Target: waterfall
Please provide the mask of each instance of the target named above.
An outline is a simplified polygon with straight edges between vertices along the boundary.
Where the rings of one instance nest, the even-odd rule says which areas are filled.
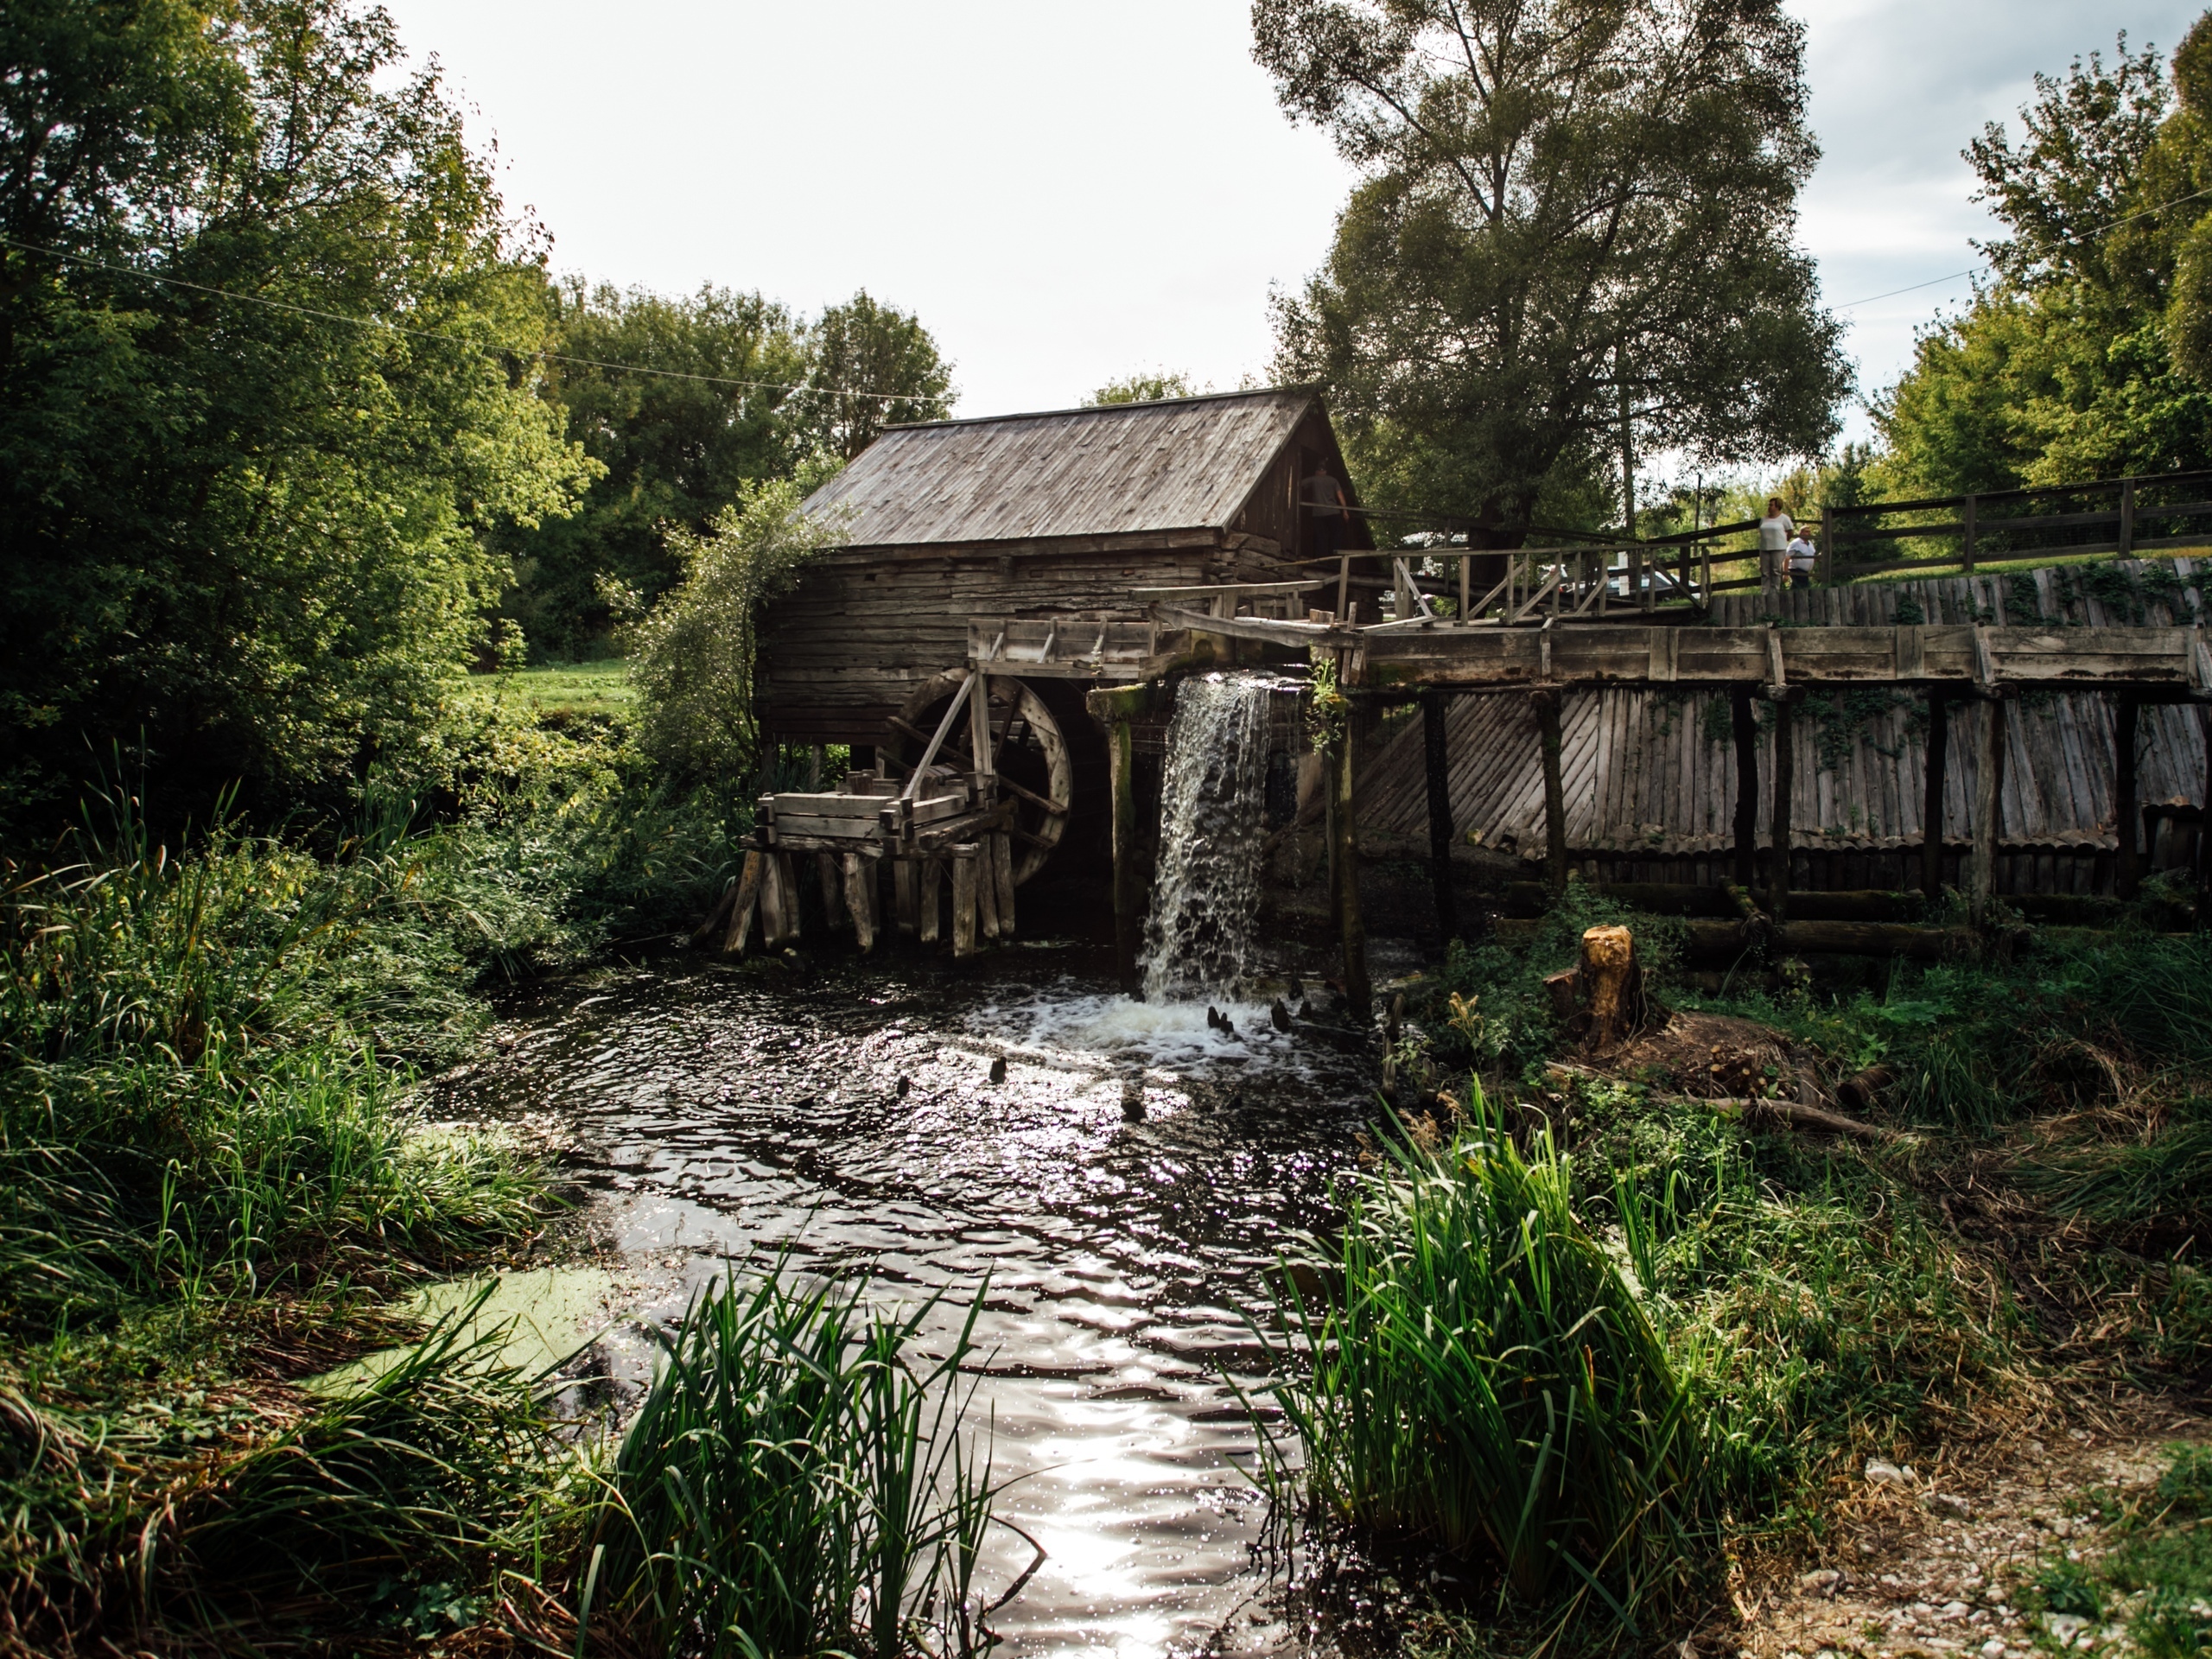
[[[1154,1003],[1197,996],[1238,1001],[1253,966],[1253,938],[1260,892],[1260,852],[1263,835],[1268,701],[1274,683],[1265,677],[1214,674],[1180,682],[1168,734],[1161,802],[1160,849],[1147,928],[1142,977],[1145,999]]]

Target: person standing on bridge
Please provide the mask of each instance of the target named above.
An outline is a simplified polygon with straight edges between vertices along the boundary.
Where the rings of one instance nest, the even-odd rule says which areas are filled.
[[[1779,496],[1770,496],[1767,504],[1766,515],[1758,522],[1758,533],[1762,591],[1771,592],[1779,590],[1787,559],[1787,549],[1796,528]]]
[[[1786,549],[1785,560],[1791,587],[1795,588],[1810,588],[1811,576],[1817,561],[1818,549],[1801,527]]]

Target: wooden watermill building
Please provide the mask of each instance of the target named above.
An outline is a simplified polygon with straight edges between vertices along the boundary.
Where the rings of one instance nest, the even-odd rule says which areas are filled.
[[[1165,630],[1151,613],[1161,594],[1233,583],[1316,582],[1314,519],[1299,506],[1299,485],[1323,464],[1357,505],[1327,415],[1312,390],[1291,388],[893,427],[805,504],[805,511],[837,524],[841,544],[808,566],[793,591],[769,605],[762,620],[760,689],[764,736],[773,744],[849,744],[861,767],[880,749],[887,777],[915,763],[977,652],[969,627],[980,617],[1007,624],[990,677],[995,763],[1017,798],[1025,879],[1061,841],[1103,853],[1106,807],[1104,741],[1083,710],[1085,690],[1154,674]],[[1345,546],[1372,550],[1363,521],[1350,521]],[[1304,617],[1304,598],[1285,591],[1279,613]],[[1370,592],[1381,581],[1363,570],[1361,592]]]

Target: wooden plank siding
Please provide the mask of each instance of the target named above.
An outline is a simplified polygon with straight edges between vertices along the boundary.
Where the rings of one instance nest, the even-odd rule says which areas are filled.
[[[1309,390],[1291,389],[891,429],[806,505],[809,512],[834,513],[848,543],[809,563],[791,592],[764,607],[761,638],[762,722],[772,741],[874,745],[912,691],[968,658],[969,619],[1058,617],[1140,622],[1150,613],[1133,588],[1274,581],[1293,575],[1303,531],[1294,499],[1300,476],[1317,457],[1346,475],[1325,410]]]
[[[1718,879],[1728,874],[1736,779],[1723,690],[1609,686],[1567,691],[1563,710],[1568,842],[1577,860],[1598,859],[1616,880],[1644,868],[1654,880]],[[1797,708],[1791,812],[1792,848],[1881,887],[1916,886],[1914,864],[1923,834],[1925,704],[1920,693],[1871,688],[1853,692],[1815,689]],[[2089,891],[2108,884],[2114,849],[2112,696],[2050,686],[2024,691],[2012,707],[2000,812],[1999,891]],[[2019,586],[2005,575],[1717,598],[1712,623],[1722,628],[1892,627],[1909,598],[1930,626],[2058,626],[2075,641],[2088,629],[2186,628],[2196,618],[2200,565],[2174,561],[2175,578],[2141,588],[2142,565],[2112,566],[2136,584],[2132,590],[2105,577],[2101,593],[2079,568],[2033,573]],[[1532,858],[1542,853],[1543,815],[1535,723],[1525,691],[1463,693],[1448,704],[1449,776],[1454,825],[1481,844]],[[2151,812],[2190,816],[2204,809],[2204,715],[2195,704],[2151,702],[2139,709],[2139,798]],[[1372,756],[1357,787],[1363,829],[1394,838],[1426,836],[1426,796],[1419,747],[1402,737]],[[1947,866],[1964,852],[1979,764],[1970,702],[1951,702],[1946,791]],[[1773,777],[1770,737],[1758,753],[1761,780]],[[1855,715],[1837,715],[1838,699],[1858,699]],[[1761,805],[1758,841],[1770,844],[1768,814]]]

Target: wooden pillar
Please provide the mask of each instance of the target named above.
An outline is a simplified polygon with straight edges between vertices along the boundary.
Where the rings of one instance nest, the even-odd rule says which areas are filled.
[[[1332,895],[1343,956],[1344,988],[1351,1018],[1363,1027],[1372,1019],[1372,994],[1365,959],[1363,924],[1360,906],[1353,788],[1355,759],[1349,722],[1338,728],[1324,766],[1328,795]]]
[[[1534,694],[1532,701],[1537,716],[1541,758],[1546,830],[1546,877],[1548,888],[1554,896],[1565,892],[1567,876],[1567,843],[1563,788],[1561,693],[1557,688],[1543,688]]]
[[[950,848],[953,945],[956,959],[972,957],[976,950],[979,849],[971,844]]]
[[[1455,834],[1450,798],[1446,702],[1444,692],[1432,688],[1422,692],[1421,702],[1433,896],[1440,944],[1446,946],[1459,933],[1451,867],[1451,853]]]
[[[753,919],[759,899],[766,855],[757,849],[747,852],[734,899],[728,928],[721,944],[723,954],[742,954]]]
[[[1001,938],[1012,939],[1015,935],[1014,887],[1012,853],[1012,836],[1003,832],[987,837],[991,882]]]
[[[918,870],[916,861],[909,858],[897,858],[893,862],[893,910],[896,928],[902,938],[915,938],[918,927]]]
[[[2118,556],[2123,558],[2133,557],[2136,511],[2136,480],[2131,477],[2121,481],[2117,544]]]
[[[1977,546],[1977,497],[1969,493],[1962,499],[1962,563],[1966,573],[1971,576],[1974,570]]]
[[[1113,888],[1117,969],[1126,989],[1135,989],[1144,921],[1145,893],[1138,865],[1137,814],[1132,721],[1124,717],[1112,721],[1109,735],[1109,763],[1112,824]]]
[[[1792,858],[1791,799],[1794,785],[1793,698],[1786,695],[1774,700],[1773,753],[1767,912],[1777,925],[1786,919]]]
[[[841,880],[837,856],[825,850],[816,856],[817,870],[826,927],[834,930],[844,919],[840,898]]]
[[[877,876],[875,860],[849,853],[842,856],[845,905],[852,920],[858,948],[864,953],[872,950],[875,936],[875,889]]]
[[[1999,839],[2006,742],[2005,703],[2001,697],[1990,696],[1981,704],[1981,730],[1977,772],[1974,832],[1974,836],[1969,899],[1970,917],[1976,927],[1986,924],[1993,891],[1994,863]]]
[[[1731,692],[1733,743],[1737,777],[1737,793],[1733,820],[1735,879],[1738,885],[1748,890],[1757,884],[1757,821],[1759,788],[1757,749],[1758,730],[1749,690],[1737,690]]]
[[[2114,700],[2114,806],[2118,847],[2116,867],[2118,894],[2123,899],[2133,899],[2139,892],[2141,816],[2139,803],[2137,754],[2139,702],[2133,694],[2120,693]]]
[[[1927,695],[1928,724],[1921,883],[1924,899],[1931,908],[1940,900],[1942,884],[1943,830],[1945,818],[1949,699],[1940,690],[1931,689]]]
[[[938,944],[942,937],[942,893],[944,861],[941,855],[931,855],[922,861],[918,875],[918,938],[923,944]]]

